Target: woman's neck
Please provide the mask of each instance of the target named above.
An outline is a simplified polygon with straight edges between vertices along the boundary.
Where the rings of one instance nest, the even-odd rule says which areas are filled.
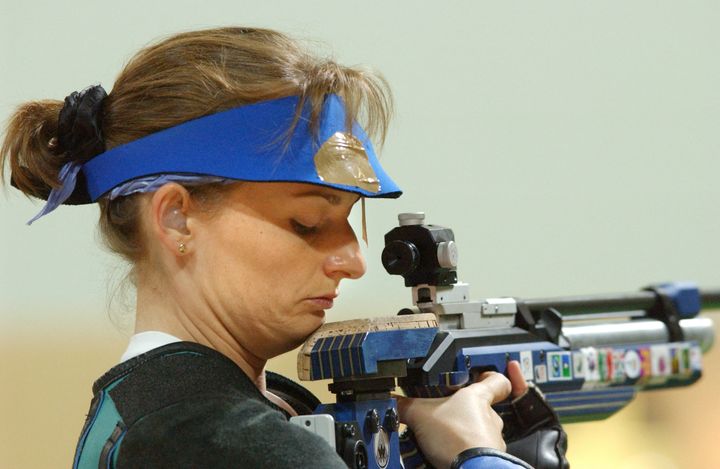
[[[135,333],[150,331],[161,331],[172,335],[182,340],[201,344],[220,352],[234,362],[256,385],[261,392],[267,393],[264,370],[267,360],[257,356],[240,343],[217,321],[212,320],[213,316],[203,311],[204,305],[174,291],[166,286],[161,288],[153,287],[153,282],[144,282],[139,278],[137,293],[137,306],[135,328]]]

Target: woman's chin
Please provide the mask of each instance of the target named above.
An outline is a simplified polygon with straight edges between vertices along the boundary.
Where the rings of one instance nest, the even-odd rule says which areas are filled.
[[[297,326],[292,329],[293,334],[289,339],[290,344],[288,346],[287,351],[292,350],[303,344],[307,339],[310,336],[325,323],[325,314],[324,310],[314,311],[310,320],[303,322],[302,326]]]
[[[325,323],[326,317],[324,310],[318,310],[313,312],[312,321],[308,321],[307,328],[305,329],[305,333],[302,340],[303,342],[313,333]]]

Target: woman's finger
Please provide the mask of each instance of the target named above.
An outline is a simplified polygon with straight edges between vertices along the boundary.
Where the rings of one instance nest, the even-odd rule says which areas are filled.
[[[397,407],[399,418],[402,423],[407,423],[405,416],[407,415],[407,409],[411,403],[412,399],[399,395],[393,395],[397,402]]]
[[[512,388],[509,380],[503,375],[496,372],[486,372],[482,374],[481,373],[479,381],[467,387],[477,392],[484,395],[484,397],[490,404],[494,404],[507,398],[510,394]]]
[[[526,392],[528,388],[527,383],[523,375],[520,365],[518,361],[513,360],[508,363],[507,368],[507,373],[512,389],[512,397],[515,398],[520,396]]]

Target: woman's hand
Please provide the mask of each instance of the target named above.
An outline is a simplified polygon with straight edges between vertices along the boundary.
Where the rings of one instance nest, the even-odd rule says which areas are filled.
[[[469,448],[478,447],[494,448],[504,451],[506,447],[502,436],[503,420],[490,406],[505,399],[512,393],[513,397],[519,396],[526,391],[527,387],[518,362],[513,361],[508,364],[508,378],[496,372],[488,372],[481,374],[478,381],[445,398],[412,398],[398,397],[398,408],[401,421],[411,429],[423,453],[430,463],[439,468],[446,468],[459,453]]]

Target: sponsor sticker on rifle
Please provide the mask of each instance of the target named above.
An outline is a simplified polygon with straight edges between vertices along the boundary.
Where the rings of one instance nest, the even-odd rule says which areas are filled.
[[[549,381],[572,380],[572,373],[571,352],[561,351],[563,352],[547,352],[547,364],[549,372]]]
[[[573,374],[575,379],[586,379],[586,372],[587,364],[585,355],[581,351],[573,352],[572,358],[573,366]]]
[[[679,375],[682,373],[681,366],[681,350],[680,346],[676,344],[669,347],[670,352],[671,374],[674,375]]]
[[[533,365],[533,357],[531,351],[521,351],[519,363],[520,361],[521,370],[523,375],[526,380],[534,380]]]
[[[598,358],[599,380],[601,382],[609,382],[612,380],[613,372],[613,350],[608,348],[602,348],[598,350]]]
[[[653,377],[662,377],[669,376],[671,372],[671,354],[669,346],[665,345],[654,345],[650,347],[651,355],[651,373]]]
[[[683,374],[689,375],[692,371],[690,360],[690,354],[691,344],[687,343],[683,343],[682,349],[681,362],[681,367]]]
[[[651,352],[649,348],[646,347],[639,349],[639,353],[641,361],[641,365],[642,369],[641,374],[641,381],[644,382],[648,381],[652,375],[652,365]]]
[[[697,372],[702,370],[702,353],[700,347],[697,345],[692,345],[690,348],[690,366],[692,371]]]
[[[625,351],[621,349],[612,349],[612,382],[621,382],[625,381],[626,377],[624,357],[625,355]]]
[[[598,351],[592,347],[586,347],[581,349],[586,361],[586,382],[595,383],[600,380]]]
[[[535,367],[535,382],[538,383],[543,383],[547,382],[547,368],[545,365],[541,364],[536,366]]]
[[[642,361],[639,353],[635,350],[630,349],[625,352],[624,359],[624,369],[626,376],[630,379],[637,379],[641,377],[643,370],[642,365]]]

